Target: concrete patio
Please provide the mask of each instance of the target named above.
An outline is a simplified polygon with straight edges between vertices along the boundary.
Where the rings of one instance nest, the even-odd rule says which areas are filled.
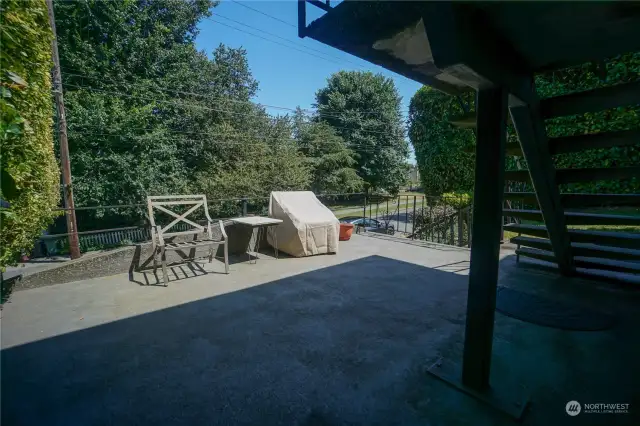
[[[173,267],[169,287],[155,286],[156,278],[151,272],[117,275],[14,292],[2,311],[2,423],[9,425],[192,425],[197,424],[322,425],[363,424],[493,425],[512,424],[511,419],[426,373],[426,369],[440,358],[461,363],[465,315],[469,250],[451,247],[419,244],[383,236],[356,236],[340,245],[340,254],[297,259],[263,256],[255,265],[242,262],[232,264],[230,275],[224,275],[221,263]],[[539,326],[496,314],[492,378],[493,386],[525,392],[532,401],[522,423],[529,425],[602,424],[638,425],[639,400],[640,318],[637,294],[608,284],[564,278],[553,273],[516,265],[512,252],[502,252],[500,285],[584,306],[617,316],[617,325],[607,331],[577,332]],[[583,414],[570,418],[564,408],[570,399],[586,403],[629,403],[628,414]]]

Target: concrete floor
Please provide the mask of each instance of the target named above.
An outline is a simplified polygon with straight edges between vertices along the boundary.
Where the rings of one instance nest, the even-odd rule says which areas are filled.
[[[328,425],[361,424],[494,425],[513,424],[509,418],[425,373],[439,357],[454,363],[461,361],[469,254],[468,250],[411,244],[383,237],[356,236],[340,245],[340,254],[298,259],[260,259],[256,265],[233,263],[230,275],[219,274],[222,264],[205,265],[206,276],[196,267],[173,268],[175,280],[167,287],[139,285],[156,278],[136,273],[132,282],[126,274],[16,292],[2,312],[2,423],[9,425],[150,425],[237,424]],[[501,284],[613,313],[619,318],[617,327],[603,332],[571,332],[533,325],[496,314],[492,384],[496,388],[527,393],[532,401],[523,421],[525,425],[606,424],[638,424],[639,397],[640,321],[637,295],[602,284],[560,278],[553,274],[516,266],[508,251],[501,260]],[[569,418],[564,409],[569,399],[589,403],[630,403],[629,414],[583,414]]]

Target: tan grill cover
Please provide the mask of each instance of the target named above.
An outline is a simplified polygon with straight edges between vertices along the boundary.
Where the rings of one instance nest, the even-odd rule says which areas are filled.
[[[307,191],[298,191],[294,192],[272,192],[269,207],[269,216],[284,221],[273,229],[276,233],[278,249],[296,257],[309,256],[319,254],[338,252],[339,232],[339,221],[331,211],[318,200],[313,192]],[[274,245],[273,236],[269,231],[268,236],[269,244]]]

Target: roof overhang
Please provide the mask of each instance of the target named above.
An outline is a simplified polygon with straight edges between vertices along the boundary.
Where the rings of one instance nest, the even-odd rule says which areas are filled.
[[[312,38],[424,84],[453,95],[498,85],[507,87],[513,98],[511,103],[521,101],[525,103],[532,101],[532,77],[534,72],[585,62],[640,49],[640,4],[626,4],[622,2],[478,2],[364,1],[346,0],[334,7],[318,1],[309,1],[327,12],[306,26],[305,1],[300,2],[299,28],[300,36]]]

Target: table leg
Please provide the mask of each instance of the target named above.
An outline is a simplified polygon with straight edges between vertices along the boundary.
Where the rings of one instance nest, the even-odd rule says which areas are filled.
[[[273,238],[274,244],[274,248],[275,258],[278,259],[279,257],[278,247],[277,236],[277,231],[275,226],[268,227],[271,231]]]
[[[257,227],[257,229],[255,237],[253,249],[253,253],[255,254],[255,257],[253,261],[254,264],[257,264],[258,256],[258,249],[260,241],[261,233],[261,227]],[[252,234],[253,236],[253,231]]]

